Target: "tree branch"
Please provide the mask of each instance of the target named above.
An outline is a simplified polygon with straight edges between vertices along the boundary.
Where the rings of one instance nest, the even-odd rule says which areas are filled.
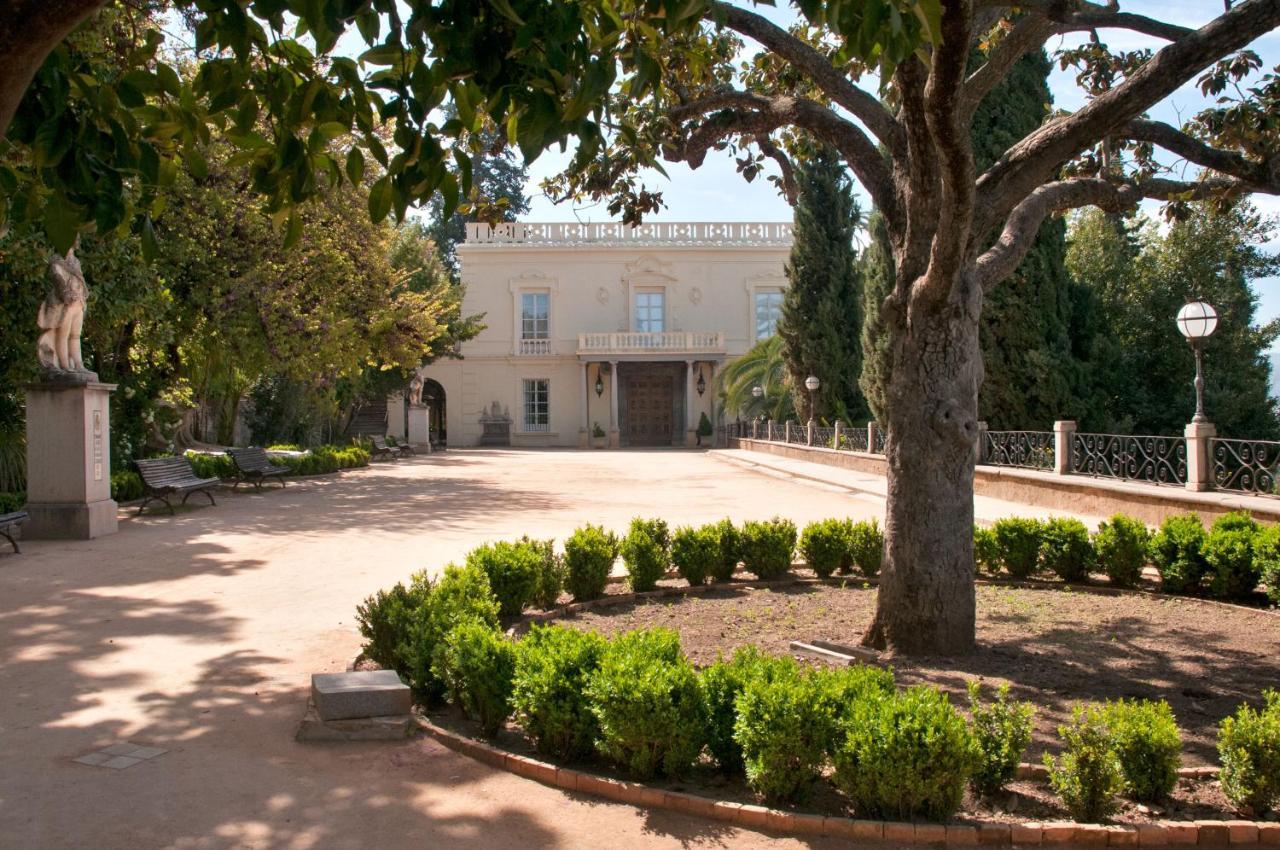
[[[774,160],[777,164],[780,172],[784,193],[788,202],[793,205],[798,201],[798,189],[795,179],[794,167],[789,157],[773,141],[768,135],[761,134],[755,137],[754,141],[764,155]]]
[[[1194,30],[1140,15],[1120,11],[1115,4],[1104,5],[1080,0],[1075,3],[1064,3],[1059,0],[980,0],[975,5],[983,9],[1016,9],[1052,20],[1058,25],[1054,30],[1059,33],[1097,29],[1124,29],[1173,42],[1189,34]]]
[[[857,178],[879,208],[892,215],[899,207],[890,172],[883,155],[861,129],[823,105],[807,99],[787,96],[766,97],[736,90],[723,90],[672,108],[668,116],[676,123],[706,116],[682,141],[673,143],[663,154],[670,161],[684,161],[694,168],[700,167],[710,149],[731,136],[754,136],[767,135],[783,126],[790,125],[803,129],[838,150]]]
[[[1192,163],[1238,179],[1257,191],[1276,193],[1280,186],[1280,155],[1267,162],[1258,162],[1233,151],[1216,148],[1166,123],[1143,119],[1134,119],[1116,135],[1130,140],[1148,142],[1159,146]]]
[[[39,68],[50,53],[72,30],[93,13],[106,4],[107,0],[0,0],[0,83],[0,138],[4,137],[23,97]]]
[[[1280,24],[1280,4],[1273,0],[1246,0],[1206,25],[1163,48],[1121,84],[1095,98],[1077,112],[1065,118],[1045,124],[1014,145],[978,181],[982,211],[987,229],[1054,174],[1061,164],[1121,128],[1218,59],[1247,45],[1260,35]]]
[[[964,91],[961,103],[962,113],[966,120],[970,120],[984,97],[1006,76],[1017,61],[1028,52],[1042,45],[1055,29],[1054,24],[1046,19],[1037,15],[1029,15],[1020,19],[1002,41],[991,50],[985,62],[968,77],[964,84]]]
[[[1132,211],[1142,199],[1181,200],[1202,200],[1210,197],[1258,191],[1238,179],[1227,177],[1211,177],[1197,181],[1180,181],[1158,178],[1118,183],[1098,178],[1076,178],[1048,183],[1034,190],[1012,210],[997,241],[975,261],[977,277],[984,289],[989,289],[1010,275],[1024,258],[1034,243],[1041,225],[1048,214],[1091,205],[1110,212],[1122,213]],[[1280,186],[1266,191],[1280,195]]]
[[[737,32],[754,40],[802,70],[832,101],[846,110],[863,123],[878,140],[896,154],[904,145],[902,128],[887,108],[875,97],[856,86],[819,51],[757,13],[719,0],[711,0],[711,16]]]

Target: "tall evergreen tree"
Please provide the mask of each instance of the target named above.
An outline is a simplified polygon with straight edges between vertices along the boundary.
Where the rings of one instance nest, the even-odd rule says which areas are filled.
[[[795,176],[798,194],[794,212],[794,239],[786,271],[789,281],[777,333],[783,338],[787,369],[796,392],[795,405],[802,419],[818,416],[849,421],[865,418],[867,408],[858,385],[861,370],[862,276],[852,238],[861,220],[849,177],[839,155],[826,146],[819,146],[811,159],[800,165]],[[822,383],[814,396],[817,412],[810,410],[810,395],[804,388],[807,376],[817,376]]]
[[[530,209],[530,199],[524,192],[528,177],[527,167],[507,144],[504,135],[496,128],[491,127],[466,139],[471,151],[470,164],[473,186],[463,208],[446,217],[444,213],[444,200],[441,194],[434,195],[428,205],[428,235],[439,251],[440,259],[452,279],[457,282],[459,271],[455,247],[465,240],[465,226],[467,222],[478,221],[484,213],[496,212],[502,221],[513,222]],[[456,111],[451,107],[446,111],[446,119],[452,118]]]
[[[1080,339],[1074,348],[1071,333],[1074,312],[1083,307],[1066,270],[1065,221],[1048,217],[1040,227],[1035,243],[1005,286],[995,288],[985,299],[980,332],[985,374],[979,397],[979,413],[993,429],[1048,429],[1056,418],[1095,422],[1098,410],[1090,380],[1090,369],[1081,360],[1091,349],[1090,339]],[[1027,54],[978,107],[971,129],[978,173],[987,169],[1008,147],[1040,125],[1049,111],[1052,100],[1047,81],[1051,63],[1043,50]],[[1089,328],[1086,320],[1077,325],[1082,334]]]
[[[1073,219],[1068,263],[1071,273],[1098,297],[1106,335],[1116,351],[1108,371],[1107,427],[1128,433],[1179,435],[1194,412],[1193,353],[1172,321],[1178,309],[1191,298],[1202,298],[1216,306],[1220,319],[1216,333],[1205,343],[1205,410],[1224,437],[1273,439],[1280,435],[1275,399],[1270,397],[1268,350],[1280,336],[1280,321],[1255,326],[1257,300],[1249,281],[1276,274],[1280,259],[1257,248],[1271,237],[1275,226],[1261,218],[1250,204],[1242,201],[1223,211],[1196,204],[1185,219],[1174,223],[1162,235],[1150,221],[1140,220],[1128,226],[1096,210],[1084,213]]]

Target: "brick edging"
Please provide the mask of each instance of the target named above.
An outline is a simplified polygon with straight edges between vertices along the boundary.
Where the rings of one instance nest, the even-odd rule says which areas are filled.
[[[1162,821],[1134,826],[1045,822],[1009,823],[974,819],[961,823],[909,823],[859,819],[792,812],[655,788],[641,783],[604,777],[513,753],[440,727],[428,718],[414,714],[420,728],[443,745],[484,764],[566,791],[576,791],[641,807],[666,809],[745,827],[788,834],[891,841],[898,844],[997,845],[1085,845],[1117,847],[1183,845],[1218,846],[1257,845],[1280,846],[1280,823],[1240,820]]]

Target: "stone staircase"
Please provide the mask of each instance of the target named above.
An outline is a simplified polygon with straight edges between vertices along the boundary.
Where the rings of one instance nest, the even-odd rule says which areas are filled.
[[[346,428],[346,436],[351,437],[384,437],[387,433],[387,422],[388,412],[385,398],[364,402],[352,416]]]

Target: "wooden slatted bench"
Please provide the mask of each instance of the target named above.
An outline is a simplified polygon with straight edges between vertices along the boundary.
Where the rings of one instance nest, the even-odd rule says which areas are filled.
[[[202,491],[209,499],[212,505],[217,505],[211,490],[222,482],[216,478],[204,479],[197,477],[189,460],[185,456],[153,459],[136,460],[135,464],[142,479],[146,493],[146,498],[137,510],[140,516],[151,501],[164,501],[172,516],[175,512],[168,497],[182,493],[182,504],[185,504],[190,495]]]
[[[400,448],[396,446],[391,446],[386,443],[385,438],[379,437],[372,437],[372,453],[373,457],[385,457],[393,459],[397,459],[401,453]]]
[[[13,535],[16,530],[29,519],[28,513],[24,511],[18,511],[4,514],[0,514],[0,536],[5,537],[12,546],[15,553],[20,555],[21,551],[17,541]]]
[[[247,448],[230,448],[228,452],[237,470],[237,479],[234,487],[238,489],[239,483],[253,483],[256,489],[260,490],[264,482],[274,477],[279,479],[282,488],[286,486],[284,477],[288,470],[271,462],[264,449],[255,447]]]

